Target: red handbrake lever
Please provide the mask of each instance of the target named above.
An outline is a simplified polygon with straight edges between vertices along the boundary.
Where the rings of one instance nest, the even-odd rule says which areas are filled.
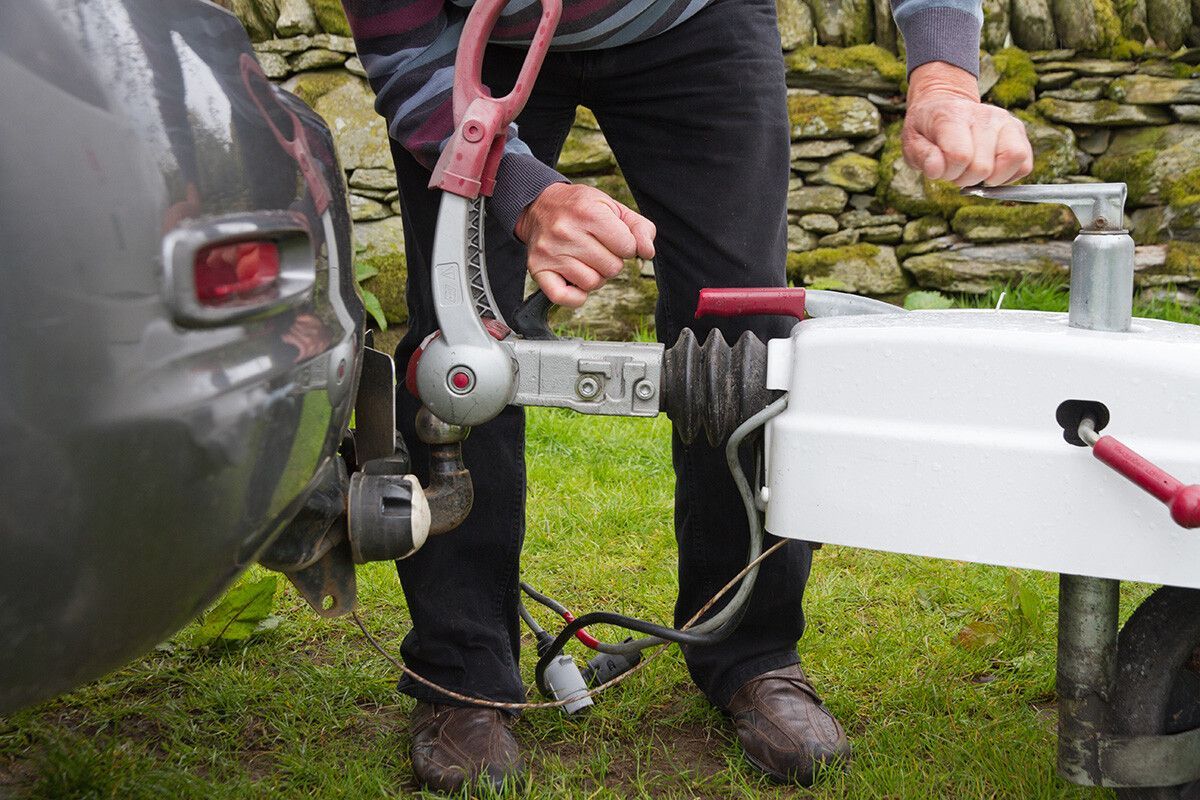
[[[1100,436],[1096,433],[1091,419],[1087,418],[1079,428],[1080,437],[1085,443],[1091,446],[1095,457],[1168,506],[1172,519],[1183,528],[1200,528],[1200,485],[1186,485],[1111,436]]]

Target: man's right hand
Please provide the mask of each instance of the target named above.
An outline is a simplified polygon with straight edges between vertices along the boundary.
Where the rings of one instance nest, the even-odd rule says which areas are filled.
[[[583,305],[587,295],[621,272],[624,259],[636,257],[650,259],[654,257],[653,240],[657,230],[652,222],[594,188],[579,184],[556,183],[549,186],[528,206],[518,219],[514,233],[528,247],[528,270],[548,298],[557,305],[575,308]]]

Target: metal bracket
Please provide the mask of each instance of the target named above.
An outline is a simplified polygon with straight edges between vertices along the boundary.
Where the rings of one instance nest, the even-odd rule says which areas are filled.
[[[512,402],[517,405],[569,408],[581,413],[603,415],[652,417],[659,413],[661,395],[663,346],[655,343],[603,342],[569,339],[546,341],[530,341],[512,338],[501,343],[510,353],[517,365],[517,390]]]
[[[1126,183],[1098,183],[1094,184],[1036,184],[990,187],[975,187],[963,190],[963,194],[993,199],[1031,203],[1054,203],[1068,205],[1077,218],[1083,231],[1091,233],[1119,231],[1123,229],[1123,213],[1127,190]]]

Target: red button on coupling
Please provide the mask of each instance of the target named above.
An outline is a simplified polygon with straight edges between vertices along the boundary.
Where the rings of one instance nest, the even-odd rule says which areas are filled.
[[[451,369],[448,376],[448,385],[452,392],[461,395],[469,393],[475,387],[475,378],[474,374],[468,367],[462,366],[456,366]]]

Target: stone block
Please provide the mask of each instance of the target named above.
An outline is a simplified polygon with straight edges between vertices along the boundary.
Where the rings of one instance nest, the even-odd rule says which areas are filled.
[[[1165,110],[1152,106],[1142,106],[1121,104],[1111,100],[1102,100],[1087,102],[1078,102],[1063,100],[1051,97],[1043,97],[1034,104],[1041,115],[1056,122],[1078,125],[1121,127],[1168,124],[1172,118]]]
[[[951,222],[954,231],[970,242],[995,242],[1034,238],[1050,238],[1077,233],[1078,226],[1074,216],[1067,207],[1055,204],[1019,204],[1010,206],[1002,205],[986,205],[970,206],[959,209]]]
[[[822,139],[863,138],[873,136],[881,131],[881,116],[877,108],[865,98],[850,96],[836,96],[830,97],[806,95],[790,91],[788,99],[789,118],[792,124],[792,139]]]
[[[788,211],[796,214],[817,213],[836,214],[843,210],[848,198],[847,193],[841,188],[830,186],[800,186],[789,191],[787,202]]]
[[[396,215],[382,220],[355,224],[353,230],[355,257],[355,263],[364,263],[379,270],[379,274],[369,280],[366,285],[379,299],[389,323],[404,323],[409,318],[405,299],[407,275],[402,219]]]
[[[840,247],[824,247],[802,253],[790,253],[788,257],[789,276],[798,283],[810,285],[818,281],[837,284],[845,291],[873,295],[891,295],[901,293],[909,287],[909,281],[900,268],[892,247],[863,243]]]
[[[325,120],[332,132],[336,148],[342,167],[347,170],[363,168],[390,168],[392,164],[385,121],[374,110],[374,95],[365,81],[342,70],[323,70],[303,73],[294,77],[284,84],[284,88],[294,92],[311,105]]]
[[[813,177],[813,182],[837,186],[851,192],[866,192],[874,189],[879,182],[879,162],[866,156],[855,153],[846,153],[836,157],[824,165]]]
[[[276,31],[281,38],[300,34],[315,34],[320,30],[312,9],[307,0],[278,0],[279,14],[276,23]]]
[[[797,88],[814,90],[823,94],[836,95],[895,95],[901,93],[900,87],[906,76],[905,66],[895,55],[872,43],[845,48],[816,46],[800,48],[786,56],[788,85]]]
[[[1200,125],[1177,124],[1168,126],[1133,129],[1117,133],[1107,151],[1093,163],[1092,173],[1103,180],[1127,183],[1129,188],[1128,203],[1132,206],[1174,205],[1181,206],[1194,204],[1200,191]]]
[[[997,284],[1014,283],[1023,279],[1049,277],[1065,281],[1068,274],[1072,245],[1068,242],[1046,242],[1042,243],[1010,243],[990,245],[975,245],[911,256],[903,262],[904,269],[912,275],[916,284],[922,288],[961,293],[984,294]]]

